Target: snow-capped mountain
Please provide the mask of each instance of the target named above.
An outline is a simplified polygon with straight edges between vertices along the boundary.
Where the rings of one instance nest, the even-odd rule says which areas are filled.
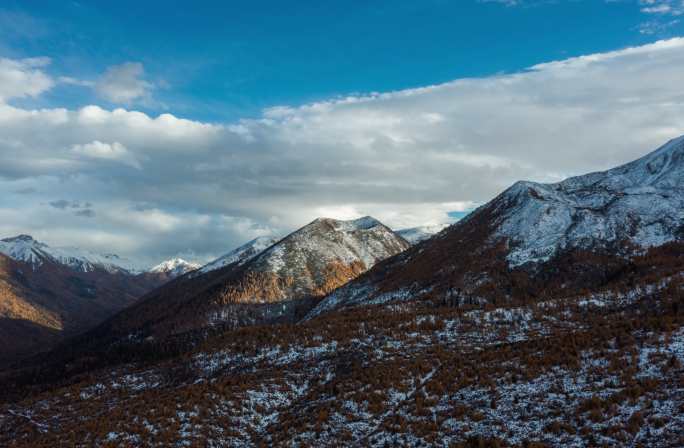
[[[165,274],[170,278],[175,278],[198,269],[202,266],[197,263],[187,261],[181,258],[177,257],[162,262],[149,270],[149,272],[159,274]]]
[[[85,251],[50,247],[26,235],[0,240],[0,364],[7,359],[11,360],[46,350],[65,338],[90,329],[123,308],[132,304],[141,296],[168,280],[168,276],[141,274],[134,273],[131,264],[121,264],[121,259],[114,256],[104,256]]]
[[[21,235],[0,240],[0,252],[15,260],[29,264],[36,270],[46,262],[52,262],[67,266],[77,271],[88,272],[101,269],[111,273],[116,272],[123,272],[133,274],[143,272],[141,266],[134,262],[114,254],[101,254],[79,248],[59,247],[51,247],[44,243],[38,241],[28,235]]]
[[[254,270],[263,273],[272,273],[284,277],[292,278],[296,288],[309,292],[321,287],[332,265],[365,271],[378,262],[407,248],[406,242],[390,229],[372,217],[367,217],[346,221],[324,218],[320,218],[286,237],[277,244],[269,248],[254,258],[250,264]]]
[[[279,237],[263,236],[256,238],[233,250],[213,261],[201,267],[195,275],[198,275],[222,268],[228,265],[235,263],[242,264],[256,256],[272,245],[279,241]]]
[[[421,226],[397,230],[396,233],[401,236],[413,245],[421,242],[430,238],[450,225],[445,223],[444,224],[440,224]]]
[[[491,201],[428,241],[382,263],[371,271],[332,293],[312,312],[311,316],[342,306],[426,297],[475,302],[509,300],[528,300],[530,296],[546,294],[555,289],[560,291],[595,287],[629,271],[629,258],[640,255],[651,249],[684,239],[684,136],[669,142],[655,151],[633,162],[605,171],[570,178],[558,183],[518,182]]]
[[[128,338],[131,334],[161,338],[174,334],[219,325],[237,326],[269,322],[275,319],[287,319],[291,321],[302,317],[321,297],[367,270],[377,263],[408,248],[410,244],[383,224],[369,216],[355,220],[345,221],[323,218],[317,219],[273,244],[264,239],[248,244],[232,254],[241,253],[245,257],[220,268],[181,277],[163,286],[142,299],[139,304],[122,312],[110,322],[111,329],[99,331],[116,340]],[[255,253],[262,246],[267,246],[265,250]]]
[[[511,249],[507,258],[511,266],[547,261],[559,251],[568,248],[593,248],[628,242],[636,248],[644,249],[682,238],[684,229],[684,136],[671,141],[643,158],[607,171],[574,177],[555,184],[545,184],[530,182],[518,182],[496,199],[494,204],[498,218],[495,236],[510,239]]]
[[[155,291],[93,331],[70,340],[59,349],[1,377],[0,398],[11,397],[0,408],[0,445],[52,446],[81,433],[94,445],[191,445],[199,440],[218,446],[339,446],[466,446],[683,446],[684,315],[683,310],[684,235],[682,214],[682,140],[678,140],[631,164],[553,184],[519,182],[450,228],[391,257],[409,243],[372,218],[349,221],[318,219],[251,257],[196,276],[184,276]],[[374,267],[327,295],[308,317],[301,319],[324,294],[375,263]],[[59,315],[41,314],[44,325],[59,326]],[[103,403],[115,411],[104,420],[99,413]],[[235,327],[270,323],[288,324],[239,329]],[[201,425],[197,425],[197,409],[202,409]]]

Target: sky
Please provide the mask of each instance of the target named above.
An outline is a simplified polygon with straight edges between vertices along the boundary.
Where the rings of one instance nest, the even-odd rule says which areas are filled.
[[[370,214],[394,228],[449,222],[488,200],[519,179],[553,182],[568,176],[604,169],[635,159],[684,132],[684,22],[684,0],[483,0],[240,2],[120,2],[8,1],[0,5],[0,214],[0,238],[25,232],[53,246],[77,246],[99,251],[114,252],[152,264],[174,255],[205,262],[259,235],[283,235],[320,216],[348,219]]]

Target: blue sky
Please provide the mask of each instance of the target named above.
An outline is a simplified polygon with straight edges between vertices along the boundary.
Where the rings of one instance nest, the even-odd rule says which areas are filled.
[[[175,255],[206,262],[259,235],[283,235],[320,216],[349,219],[371,214],[395,229],[453,221],[521,179],[548,183],[633,160],[684,132],[684,0],[577,0],[269,2],[89,2],[4,0],[0,8],[0,196],[0,237],[26,233],[53,245],[73,245],[132,257],[153,264]]]
[[[536,63],[642,44],[660,38],[681,34],[684,27],[673,13],[644,13],[648,5],[641,1],[501,1],[483,2],[474,0],[370,1],[279,1],[219,2],[119,1],[115,2],[23,1],[4,1],[0,18],[0,55],[14,58],[46,56],[53,60],[50,71],[78,79],[95,79],[109,67],[131,61],[142,64],[154,91],[151,99],[137,104],[137,108],[152,113],[170,110],[183,117],[219,122],[257,115],[263,108],[280,104],[297,105],[347,94],[399,90],[435,84],[466,77],[476,77],[520,70]],[[90,90],[63,84],[40,99],[40,105],[81,106],[95,101]]]

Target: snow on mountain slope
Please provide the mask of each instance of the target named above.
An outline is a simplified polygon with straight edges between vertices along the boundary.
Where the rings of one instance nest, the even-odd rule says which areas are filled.
[[[260,253],[206,272],[198,271],[170,282],[142,299],[139,304],[121,313],[110,322],[110,330],[100,332],[106,334],[110,341],[122,341],[134,335],[133,341],[153,336],[156,340],[184,332],[191,332],[218,325],[235,327],[281,321],[294,321],[300,319],[321,297],[364,272],[380,261],[405,250],[411,245],[381,222],[369,217],[355,220],[345,221],[323,218],[317,219],[266,248]],[[247,244],[255,253],[260,244]],[[262,240],[262,245],[268,245],[268,240]]]
[[[448,224],[439,224],[435,225],[431,225],[402,229],[395,232],[401,236],[413,245],[428,239],[434,235],[438,233],[450,225]]]
[[[655,151],[637,160],[609,170],[570,178],[558,183],[548,184],[521,181],[429,241],[383,263],[369,272],[332,293],[310,313],[310,317],[339,307],[424,297],[472,303],[490,300],[511,300],[517,294],[522,298],[547,292],[550,287],[569,288],[594,287],[629,269],[625,260],[667,243],[684,240],[684,136],[672,140]],[[546,269],[547,264],[563,256],[571,257],[565,262],[560,261]],[[603,257],[588,261],[581,251]]]
[[[242,264],[260,254],[264,250],[277,242],[281,238],[266,236],[258,237],[239,247],[231,251],[226,254],[202,267],[193,275],[198,275],[222,268],[229,265],[237,262]]]
[[[348,265],[357,262],[363,263],[364,270],[369,268],[379,261],[405,249],[408,245],[395,233],[374,218],[368,216],[354,220],[344,221],[326,218],[319,218],[285,238],[278,244],[271,247],[255,258],[254,265],[260,271],[291,275],[300,270],[304,270],[307,264],[317,264],[342,263]]]
[[[610,170],[571,178],[555,184],[544,184],[529,182],[518,182],[502,194],[498,201],[499,214],[495,236],[509,238],[511,242],[511,249],[507,258],[511,266],[518,266],[528,262],[544,262],[561,250],[568,248],[595,248],[626,241],[640,248],[654,247],[681,238],[684,230],[684,137],[679,137],[643,158]]]
[[[219,302],[271,303],[323,295],[369,269],[378,262],[405,250],[409,245],[406,241],[380,222],[369,216],[354,220],[346,221],[324,218],[319,218],[287,236],[243,264],[238,264],[232,271],[240,269],[238,277],[227,282],[219,298]]]
[[[165,261],[151,268],[149,272],[156,273],[167,274],[171,279],[199,269],[201,265],[197,263],[187,261],[181,258],[176,257]]]
[[[115,272],[138,273],[143,271],[142,267],[134,262],[114,254],[101,254],[79,248],[57,247],[51,247],[44,243],[37,241],[28,235],[21,235],[0,240],[0,252],[17,261],[28,263],[36,269],[46,262],[50,261],[67,266],[77,271],[89,272],[99,268],[111,273]]]

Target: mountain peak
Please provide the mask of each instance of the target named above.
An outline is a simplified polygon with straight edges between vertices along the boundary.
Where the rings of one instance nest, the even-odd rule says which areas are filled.
[[[632,189],[639,189],[650,188],[661,189],[684,188],[684,135],[671,140],[657,149],[640,158],[606,171],[596,172],[569,178],[556,184],[547,185],[557,190],[569,192],[590,189],[601,189],[611,191],[628,191]]]
[[[31,236],[26,234],[21,234],[14,237],[5,238],[0,241],[7,242],[33,242],[37,241]]]
[[[680,153],[684,152],[684,135],[679,136],[670,140],[664,145],[652,152],[651,154],[664,153],[676,153],[674,152]]]
[[[329,225],[338,230],[345,231],[365,230],[384,225],[380,221],[370,216],[364,216],[359,218],[348,220],[343,220],[324,217],[320,217],[316,219],[308,225],[303,228],[305,228],[311,225],[324,224]]]
[[[197,263],[187,261],[179,257],[176,257],[171,259],[166,260],[150,269],[150,273],[159,273],[166,274],[173,278],[195,270],[201,267],[201,265]]]
[[[367,215],[353,220],[345,221],[350,225],[359,229],[367,229],[381,225],[383,224],[376,219],[372,217]]]

